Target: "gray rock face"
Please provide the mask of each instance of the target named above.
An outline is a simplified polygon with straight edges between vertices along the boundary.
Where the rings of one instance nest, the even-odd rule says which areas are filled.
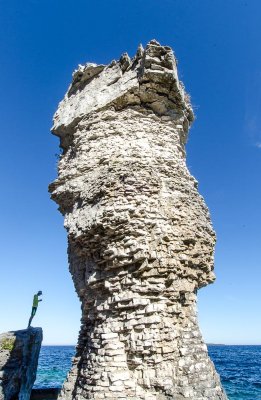
[[[31,328],[29,329],[9,332],[0,334],[0,400],[13,400],[17,399],[22,400],[29,400],[34,382],[35,381],[39,355],[42,339],[42,328]]]
[[[197,190],[197,183],[186,168],[185,149],[188,129],[194,117],[188,96],[178,78],[176,60],[171,49],[152,40],[144,50],[141,46],[132,60],[125,52],[118,62],[114,61],[109,66],[90,64],[82,65],[73,75],[73,81],[54,117],[53,133],[60,137],[63,151],[58,168],[58,179],[49,186],[53,197],[65,218],[65,226],[68,232],[68,251],[71,274],[82,305],[82,323],[74,365],[65,383],[60,397],[64,399],[138,399],[155,400],[174,399],[209,400],[226,399],[219,378],[209,357],[198,326],[196,307],[197,290],[214,281],[213,266],[213,253],[215,238],[206,205]]]

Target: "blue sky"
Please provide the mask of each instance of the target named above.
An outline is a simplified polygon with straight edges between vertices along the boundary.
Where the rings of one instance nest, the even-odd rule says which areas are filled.
[[[50,134],[52,117],[70,82],[72,72],[79,63],[92,62],[105,63],[118,58],[126,51],[133,56],[139,43],[145,44],[154,37],[163,44],[172,46],[179,61],[179,74],[191,96],[197,118],[190,132],[187,148],[189,170],[199,181],[199,189],[208,204],[218,239],[215,259],[216,283],[199,292],[199,311],[201,331],[208,342],[225,343],[260,344],[261,324],[261,272],[260,268],[261,186],[260,174],[261,158],[261,32],[260,24],[261,2],[257,0],[131,0],[72,1],[65,0],[0,0],[0,44],[1,52],[0,75],[1,154],[0,163],[1,194],[0,201],[1,216],[0,331],[25,328],[29,317],[33,293],[41,289],[45,294],[33,324],[44,328],[44,344],[75,344],[80,323],[80,306],[68,271],[66,235],[62,218],[48,194],[47,186],[56,176],[56,153],[59,153],[58,139]]]

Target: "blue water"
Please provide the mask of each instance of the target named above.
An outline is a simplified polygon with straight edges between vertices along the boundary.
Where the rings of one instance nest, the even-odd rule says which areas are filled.
[[[60,388],[66,377],[69,370],[71,366],[71,360],[74,355],[75,351],[75,346],[42,346],[39,358],[38,365],[37,375],[35,383],[33,388]]]
[[[223,386],[225,389],[228,396],[229,400],[261,400],[261,346],[218,346],[212,345],[208,347],[210,357],[214,363],[218,372],[220,375]]]
[[[225,346],[211,345],[208,347],[210,357],[214,363],[219,374],[220,374],[222,383],[230,400],[261,400],[261,346]],[[43,346],[41,350],[35,388],[42,388],[55,387],[60,388],[71,366],[71,358],[73,357],[75,349],[73,346]]]

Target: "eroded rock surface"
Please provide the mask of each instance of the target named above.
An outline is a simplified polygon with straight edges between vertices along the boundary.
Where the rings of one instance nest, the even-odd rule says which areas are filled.
[[[226,399],[219,378],[209,357],[198,326],[196,308],[197,289],[214,281],[213,254],[215,239],[207,208],[197,189],[197,183],[187,170],[184,149],[189,127],[193,120],[193,113],[188,96],[178,78],[176,60],[171,49],[152,40],[144,50],[141,46],[132,60],[125,52],[118,62],[114,61],[109,65],[86,64],[74,72],[72,84],[54,117],[53,133],[60,137],[63,151],[58,168],[58,179],[49,186],[53,197],[65,218],[65,226],[68,232],[68,250],[70,269],[82,306],[82,323],[74,365],[62,390],[61,399],[144,399],[148,400],[181,399],[207,400]]]
[[[36,377],[39,353],[41,348],[42,336],[42,328],[31,328],[28,329],[8,332],[0,334],[0,400],[30,400],[31,391]]]

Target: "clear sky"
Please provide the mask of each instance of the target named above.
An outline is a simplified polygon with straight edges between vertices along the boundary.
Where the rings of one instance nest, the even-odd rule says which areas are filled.
[[[80,323],[80,306],[68,271],[66,233],[63,227],[63,219],[56,206],[49,198],[47,186],[56,176],[56,153],[60,153],[58,139],[49,133],[53,115],[71,80],[71,74],[78,64],[87,62],[108,63],[126,51],[133,56],[139,43],[145,44],[154,37],[163,44],[172,46],[179,61],[179,74],[191,96],[197,118],[191,130],[187,147],[189,170],[199,181],[199,189],[208,204],[218,239],[215,261],[216,283],[199,291],[200,326],[206,341],[220,343],[261,344],[261,272],[260,268],[261,236],[261,182],[260,178],[261,166],[261,0],[102,0],[98,1],[78,0],[0,0],[0,46],[1,52],[0,77],[1,153],[0,163],[1,185],[0,207],[1,211],[0,331],[25,328],[30,313],[33,294],[40,289],[45,293],[33,324],[44,328],[44,344],[75,344]]]

